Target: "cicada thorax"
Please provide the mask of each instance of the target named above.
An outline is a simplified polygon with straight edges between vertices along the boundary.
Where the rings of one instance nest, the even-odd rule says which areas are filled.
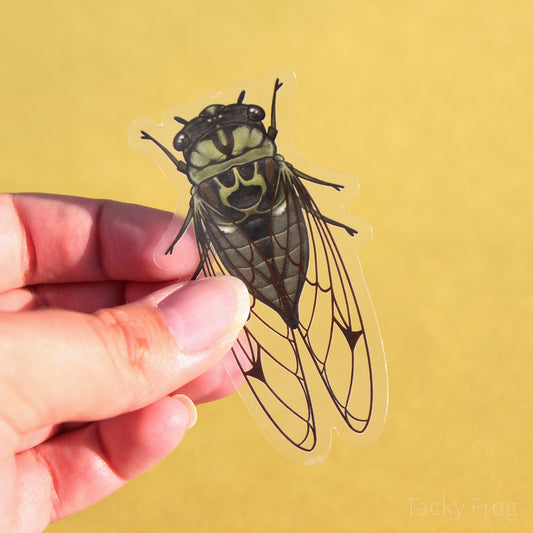
[[[202,217],[204,228],[217,256],[229,273],[243,280],[253,296],[276,311],[290,328],[296,328],[299,322],[298,305],[305,280],[309,259],[309,248],[307,230],[299,199],[293,186],[281,177],[279,163],[276,157],[266,157],[258,159],[243,160],[223,172],[201,182],[195,191],[201,206],[198,210],[209,215]]]

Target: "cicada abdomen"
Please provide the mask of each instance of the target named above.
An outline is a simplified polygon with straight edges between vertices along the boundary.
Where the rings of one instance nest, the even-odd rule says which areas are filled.
[[[301,206],[292,188],[279,179],[278,164],[274,158],[264,158],[235,167],[200,184],[194,209],[201,215],[194,218],[196,234],[204,234],[228,273],[243,280],[253,296],[277,312],[290,328],[296,328],[299,322],[298,307],[301,292],[304,287],[309,258],[308,237]]]

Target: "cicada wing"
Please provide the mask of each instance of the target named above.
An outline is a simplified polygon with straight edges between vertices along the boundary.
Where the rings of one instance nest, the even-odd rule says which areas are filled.
[[[329,439],[323,442],[317,438],[317,423],[308,383],[307,371],[302,361],[302,356],[306,356],[307,348],[300,343],[298,331],[289,327],[278,313],[252,295],[251,312],[250,318],[232,351],[241,373],[241,383],[236,383],[243,399],[263,433],[281,453],[298,462],[305,463],[313,462],[327,456],[330,444]],[[248,251],[244,246],[241,251],[229,250],[228,236],[214,220],[212,207],[199,203],[195,216],[195,228],[200,254],[204,258],[203,273],[207,276],[223,274],[235,275],[243,280],[241,264],[252,253],[261,253],[244,233],[241,237],[248,239]],[[240,232],[238,226],[234,225],[233,231]],[[218,213],[215,221],[220,222]],[[219,253],[214,253],[215,245]],[[220,257],[226,252],[226,257]]]
[[[317,436],[317,422],[310,392],[308,380],[296,340],[294,330],[285,328],[285,332],[281,333],[273,326],[272,321],[264,321],[264,311],[271,312],[262,302],[255,301],[250,320],[236,346],[233,350],[247,385],[239,390],[250,411],[266,436],[279,451],[294,460],[304,463],[313,462],[317,456],[325,457],[329,449],[329,442],[325,448]]]
[[[289,180],[297,192],[305,212],[309,238],[310,259],[305,286],[300,303],[300,323],[298,329],[301,341],[310,355],[336,412],[330,410],[327,416],[329,427],[334,426],[342,437],[347,441],[360,444],[369,444],[378,437],[385,420],[388,399],[386,367],[384,352],[378,325],[359,262],[355,253],[353,239],[341,228],[332,228],[330,222],[322,214],[293,167],[282,169],[283,179]],[[349,260],[344,260],[340,248],[350,255]],[[321,404],[321,413],[326,410]]]
[[[250,279],[269,274],[251,266],[252,257],[262,253],[244,233],[237,238],[227,236],[240,232],[239,227],[227,220],[220,226],[220,214],[206,204],[198,202],[195,213],[195,228],[205,275],[230,274],[239,277],[247,284],[252,295],[251,317],[232,352],[247,385],[238,390],[262,430],[275,447],[291,459],[304,463],[318,462],[328,454],[331,443],[331,428],[335,427],[344,439],[350,442],[366,444],[376,439],[382,428],[387,410],[387,385],[385,361],[379,331],[359,262],[353,252],[350,265],[346,264],[339,249],[353,250],[353,239],[336,227],[334,238],[329,222],[325,219],[294,169],[283,164],[280,169],[280,181],[289,206],[296,201],[303,209],[287,209],[292,214],[305,219],[306,235],[301,244],[306,247],[309,260],[305,272],[298,274],[304,278],[296,327],[288,327],[288,319],[256,297]],[[286,258],[276,259],[276,266],[281,272],[283,262],[296,263],[289,252],[294,246],[273,233],[271,247],[287,247]],[[245,245],[235,247],[231,243],[247,241]]]

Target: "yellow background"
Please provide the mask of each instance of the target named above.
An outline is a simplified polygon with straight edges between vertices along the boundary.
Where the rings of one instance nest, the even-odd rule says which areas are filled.
[[[238,396],[199,409],[199,422],[172,456],[103,502],[50,528],[51,533],[73,532],[354,531],[529,531],[533,527],[531,427],[532,373],[531,294],[532,247],[533,5],[527,1],[462,0],[313,2],[309,1],[50,1],[4,2],[0,21],[1,71],[0,184],[4,191],[39,191],[111,198],[174,210],[177,190],[148,159],[128,147],[128,127],[138,116],[158,120],[163,110],[175,104],[189,104],[206,91],[229,88],[235,78],[250,77],[262,81],[265,73],[280,64],[294,69],[300,82],[291,106],[295,148],[319,164],[356,175],[362,187],[353,209],[373,225],[376,237],[359,253],[382,328],[389,366],[390,408],[383,435],[371,448],[352,448],[336,438],[329,459],[319,466],[301,467],[277,454],[258,431]],[[448,504],[464,506],[462,517],[450,516]],[[516,516],[506,514],[507,506],[514,503]]]

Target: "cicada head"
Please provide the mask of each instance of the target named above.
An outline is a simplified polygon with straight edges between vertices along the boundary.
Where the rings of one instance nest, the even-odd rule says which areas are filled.
[[[253,104],[249,105],[242,103],[245,93],[241,93],[237,103],[228,105],[214,104],[207,107],[195,118],[188,122],[178,117],[174,117],[177,121],[185,124],[175,137],[173,143],[175,150],[183,152],[183,156],[188,167],[188,176],[191,183],[198,185],[203,181],[224,172],[237,165],[241,165],[261,158],[275,156],[276,148],[273,140],[269,137],[262,121],[265,117],[265,111],[260,106]]]

